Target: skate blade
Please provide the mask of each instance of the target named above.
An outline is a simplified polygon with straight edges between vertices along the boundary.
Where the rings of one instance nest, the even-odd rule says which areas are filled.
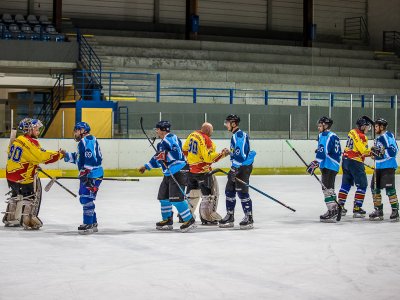
[[[363,214],[354,213],[353,216],[353,218],[365,218],[365,215]]]
[[[194,224],[192,224],[192,225],[184,229],[181,229],[182,234],[183,233],[190,232],[197,228],[198,227]]]
[[[399,222],[399,218],[394,218],[396,219],[390,219],[391,222]]]
[[[341,215],[342,217],[346,216],[347,213],[345,212],[343,213],[342,211]]]
[[[253,229],[254,228],[253,224],[248,224],[250,225],[241,225],[240,228],[242,230],[246,230]]]
[[[320,222],[325,223],[336,223],[337,222],[336,217],[332,219],[325,219],[327,220],[321,219],[320,218]]]
[[[81,235],[89,235],[94,233],[93,229],[88,229],[90,230],[78,230],[78,233]]]
[[[7,223],[3,226],[6,227],[11,227],[9,228],[16,227],[21,227],[21,225],[18,221],[18,223]]]
[[[376,218],[369,218],[370,221],[383,221],[384,219],[384,217],[380,217]]]
[[[35,227],[23,226],[23,229],[29,231],[35,231],[40,229],[40,227]]]
[[[234,223],[227,223],[225,224],[219,224],[219,227],[222,228],[230,228],[234,227]]]
[[[94,234],[95,233],[98,232],[98,228],[96,227],[94,228],[93,229]]]
[[[156,226],[157,231],[158,230],[167,231],[173,230],[173,226],[171,225],[166,225],[162,226]]]

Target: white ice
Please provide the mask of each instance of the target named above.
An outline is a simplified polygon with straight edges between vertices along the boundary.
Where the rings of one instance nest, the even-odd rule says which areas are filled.
[[[45,225],[40,231],[26,231],[15,228],[0,228],[0,299],[181,299],[297,299],[400,299],[400,246],[399,223],[388,222],[390,208],[386,195],[384,199],[385,222],[378,222],[356,219],[346,215],[340,223],[332,224],[319,223],[319,215],[326,211],[319,184],[310,176],[253,176],[250,182],[298,211],[294,213],[259,194],[251,190],[254,211],[255,229],[247,231],[239,230],[238,225],[232,229],[199,226],[194,233],[179,233],[177,222],[172,232],[155,231],[155,222],[161,219],[159,205],[156,199],[160,178],[144,178],[137,182],[103,182],[96,201],[96,207],[99,223],[99,233],[87,236],[78,235],[76,230],[81,221],[81,207],[78,200],[55,185],[49,193],[44,193],[40,215]],[[226,181],[224,177],[219,177],[221,196],[218,212],[225,215],[225,204],[223,188]],[[368,190],[364,207],[369,213],[372,209],[371,194]],[[239,200],[236,207],[236,224],[240,221],[243,215]],[[76,191],[78,182],[72,180],[63,180],[65,185]],[[7,193],[6,180],[0,180],[0,190],[2,194]],[[346,206],[351,212],[353,189]],[[337,189],[342,179],[337,176]]]

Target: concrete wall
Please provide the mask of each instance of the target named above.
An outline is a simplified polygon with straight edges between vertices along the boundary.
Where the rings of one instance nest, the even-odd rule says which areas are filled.
[[[99,141],[104,160],[103,165],[105,169],[131,169],[140,167],[151,158],[153,151],[150,147],[147,140],[139,139],[130,139],[126,140],[116,139],[100,139]],[[258,168],[302,167],[303,164],[288,146],[284,140],[251,140],[251,148],[257,152],[254,166]],[[316,141],[292,140],[291,143],[307,162],[314,159],[315,155]],[[71,151],[75,151],[77,144],[71,139],[41,139],[40,141],[43,148],[54,150],[61,148]],[[7,156],[6,155],[8,143],[8,139],[0,139],[0,152],[4,154],[0,156],[0,170],[5,168]],[[47,169],[76,169],[75,165],[66,163],[62,161],[45,167]],[[223,139],[221,140],[214,140],[219,151],[229,147],[229,139]],[[229,159],[225,159],[214,165],[217,167],[230,167]],[[342,148],[345,144],[345,140],[341,140]],[[370,160],[368,163],[372,164]]]
[[[371,38],[371,44],[375,50],[382,50],[382,43],[383,31],[400,31],[400,19],[399,15],[400,11],[400,0],[387,0],[383,1],[379,0],[368,0],[368,18],[369,30]]]
[[[74,41],[62,43],[50,42],[45,42],[13,40],[0,40],[0,45],[1,53],[0,60],[21,61],[30,61],[53,62],[69,62],[74,63],[78,57],[78,43]]]

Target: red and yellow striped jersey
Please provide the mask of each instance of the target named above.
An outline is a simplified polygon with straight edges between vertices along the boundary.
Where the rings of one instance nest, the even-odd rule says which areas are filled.
[[[216,162],[223,158],[223,154],[216,152],[216,147],[210,138],[210,137],[200,131],[193,131],[187,138],[183,146],[183,150],[184,154],[187,158],[191,173],[203,173],[211,171],[211,164]]]
[[[362,162],[364,161],[365,157],[370,156],[370,150],[368,147],[368,139],[364,133],[358,129],[352,129],[348,134],[348,138],[346,144],[346,145],[343,156],[357,161]]]
[[[28,184],[33,182],[33,178],[36,172],[36,170],[39,164],[48,164],[53,163],[63,158],[63,154],[57,151],[49,151],[42,149],[37,139],[32,138],[28,135],[21,135],[15,139],[9,148],[8,157],[6,168],[6,178],[11,181],[23,184]]]

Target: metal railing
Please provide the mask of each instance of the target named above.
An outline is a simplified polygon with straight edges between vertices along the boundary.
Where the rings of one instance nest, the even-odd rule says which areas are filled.
[[[88,82],[87,78],[91,75],[87,75],[92,72],[88,70],[80,70],[75,72],[75,83],[79,86],[78,90],[82,100],[100,100],[123,101],[151,101],[160,102],[160,74],[156,73],[122,72],[101,72],[100,76],[102,84],[101,88]]]
[[[384,31],[383,34],[383,51],[394,52],[396,53],[396,55],[400,56],[400,32],[396,31]]]
[[[77,39],[79,46],[79,54],[78,59],[82,70],[86,70],[85,75],[87,77],[83,86],[87,86],[88,84],[94,88],[101,89],[102,81],[102,64],[100,59],[95,52],[85,37],[81,34],[79,30],[77,32]]]
[[[370,37],[367,23],[363,16],[358,17],[344,18],[344,38],[350,40],[358,40],[363,42],[367,44],[369,44],[370,41]]]
[[[36,118],[41,120],[45,127],[45,131],[41,134],[44,136],[48,129],[56,114],[60,107],[61,101],[66,98],[66,86],[71,86],[72,82],[72,76],[67,74],[59,74],[55,83],[49,95],[45,100],[42,106],[40,111],[36,117]]]

